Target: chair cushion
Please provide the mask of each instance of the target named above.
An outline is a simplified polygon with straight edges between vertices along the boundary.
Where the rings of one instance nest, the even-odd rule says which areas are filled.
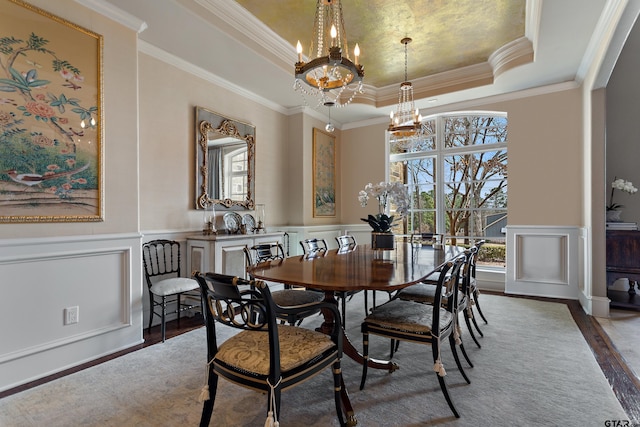
[[[432,302],[435,296],[436,286],[434,285],[422,283],[418,283],[400,290],[397,295],[398,298],[422,302]],[[447,298],[443,298],[443,301]]]
[[[431,332],[431,327],[433,319],[433,306],[412,301],[395,299],[375,308],[370,315],[365,318],[365,323],[375,324],[386,328],[425,334]],[[452,322],[453,318],[452,314],[444,309],[440,307],[440,328],[445,329]]]
[[[435,297],[436,285],[434,285],[423,283],[417,283],[419,284],[412,285],[399,291],[397,295],[397,298],[425,303],[432,303]],[[458,292],[458,301],[459,305],[465,302],[465,296],[462,292]],[[442,304],[446,305],[448,302],[448,297],[444,295],[442,297]]]
[[[198,282],[196,280],[189,278],[178,277],[174,278],[170,278],[161,280],[151,286],[150,291],[152,293],[159,296],[166,296],[188,291],[194,290],[199,288]]]
[[[278,305],[284,307],[296,306],[320,302],[324,300],[324,294],[319,292],[303,290],[303,289],[298,290],[294,289],[285,289],[272,292],[272,300]]]
[[[267,375],[269,371],[269,342],[268,333],[259,331],[249,331],[245,330],[230,338],[220,345],[215,359],[235,368],[263,375]],[[287,372],[310,361],[335,345],[329,336],[322,333],[307,329],[288,325],[278,325],[281,360],[281,372]]]

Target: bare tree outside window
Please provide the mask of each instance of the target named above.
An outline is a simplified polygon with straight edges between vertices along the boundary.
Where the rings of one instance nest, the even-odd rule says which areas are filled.
[[[451,244],[468,245],[482,239],[487,241],[486,262],[492,265],[505,266],[505,229],[507,217],[507,117],[501,114],[474,114],[443,115],[424,122],[423,126],[428,136],[419,144],[414,141],[396,142],[390,146],[390,169],[391,179],[404,181],[410,191],[412,202],[408,217],[402,227],[406,233],[441,233],[447,236]]]

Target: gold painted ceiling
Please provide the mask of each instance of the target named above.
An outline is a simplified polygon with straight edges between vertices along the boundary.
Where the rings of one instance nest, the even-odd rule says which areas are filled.
[[[365,84],[380,88],[401,83],[404,79],[404,48],[400,41],[403,37],[411,37],[414,41],[408,45],[408,79],[411,80],[477,64],[486,63],[490,55],[510,42],[525,37],[525,0],[342,0],[346,34],[350,49],[358,43],[361,49],[360,61],[365,67]],[[239,4],[294,47],[299,39],[304,47],[310,44],[315,14],[316,0],[236,0]]]

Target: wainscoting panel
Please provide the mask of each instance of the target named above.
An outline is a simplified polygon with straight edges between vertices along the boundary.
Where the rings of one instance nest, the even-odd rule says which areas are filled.
[[[37,239],[0,240],[0,322],[3,326],[0,344],[0,390],[4,390],[132,346],[142,342],[142,297],[140,235],[89,236]],[[78,322],[69,324],[65,321],[65,309],[79,307]]]
[[[579,249],[579,227],[546,227],[524,226],[507,226],[507,267],[505,293],[574,299],[578,299],[579,267],[580,262]]]

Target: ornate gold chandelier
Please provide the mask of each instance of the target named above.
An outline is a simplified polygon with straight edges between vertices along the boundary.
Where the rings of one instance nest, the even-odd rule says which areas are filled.
[[[412,83],[408,81],[407,74],[407,66],[408,62],[407,55],[407,46],[413,39],[406,37],[400,41],[405,47],[405,78],[400,87],[398,104],[394,115],[393,110],[390,114],[390,123],[388,129],[392,141],[396,141],[413,137],[420,136],[422,132],[421,116],[418,109],[415,108]]]
[[[350,60],[340,0],[317,0],[316,13],[309,57],[316,56],[308,62],[303,62],[302,47],[298,40],[297,47],[298,60],[295,64],[295,76],[294,89],[302,94],[305,100],[309,97],[313,97],[317,99],[316,109],[320,105],[341,107],[349,104],[357,94],[363,93],[364,68],[359,62],[360,49],[357,43],[354,49],[354,63]]]

